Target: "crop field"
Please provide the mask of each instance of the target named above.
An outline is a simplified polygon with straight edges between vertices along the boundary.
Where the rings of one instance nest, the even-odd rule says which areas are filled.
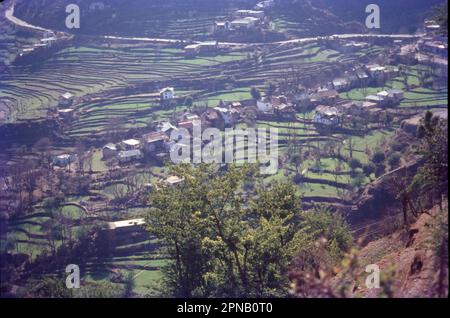
[[[280,44],[262,48],[253,46],[243,49],[237,49],[214,56],[187,58],[181,46],[157,45],[140,43],[120,44],[114,41],[86,41],[59,51],[37,65],[23,66],[11,66],[1,80],[0,96],[18,100],[19,106],[14,115],[17,120],[44,118],[48,109],[56,107],[60,96],[68,91],[76,96],[75,108],[77,115],[74,121],[65,125],[63,134],[71,140],[76,140],[80,137],[106,135],[113,124],[127,129],[145,127],[153,121],[171,118],[174,113],[189,108],[184,102],[188,96],[193,97],[193,106],[216,107],[220,101],[229,102],[251,99],[251,88],[256,87],[263,91],[272,83],[298,76],[310,78],[319,81],[329,80],[337,66],[345,66],[362,57],[370,58],[378,56],[384,48],[372,46],[359,52],[346,54],[322,47],[316,43],[302,45]],[[300,175],[302,179],[296,181],[297,191],[306,203],[319,203],[332,202],[345,204],[346,195],[357,181],[359,188],[373,180],[375,176],[364,176],[356,181],[361,169],[352,169],[349,164],[350,157],[364,164],[370,163],[370,156],[394,135],[394,129],[379,129],[359,137],[340,134],[324,134],[318,131],[312,123],[313,112],[297,114],[297,121],[291,123],[266,120],[257,121],[257,127],[277,128],[279,133],[279,152],[284,161],[276,174],[264,177],[263,181],[267,184],[277,180],[295,180]],[[9,224],[10,250],[29,255],[32,259],[61,245],[69,236],[78,237],[84,232],[83,221],[118,220],[144,216],[146,208],[105,208],[101,215],[88,215],[74,206],[70,205],[52,213],[40,208],[36,212]],[[80,264],[87,280],[98,281],[112,281],[117,273],[132,277],[134,291],[141,295],[151,293],[161,276],[161,267],[168,262],[159,249],[159,242],[153,237],[137,243],[119,245],[100,265],[95,258]],[[115,35],[118,27],[127,35],[127,30],[142,30],[137,36],[155,36],[168,38],[201,39],[209,32],[215,16],[226,16],[229,7],[219,7],[219,11],[190,13],[174,12],[171,19],[160,20],[155,16],[153,20],[135,18],[133,23],[125,23],[126,17],[120,17],[120,23],[102,26],[103,30]],[[400,104],[401,108],[447,105],[448,92],[420,87],[417,68],[409,67],[407,84],[413,87],[405,93],[405,100]],[[157,182],[162,177],[167,176],[169,168],[145,164],[134,167],[139,185]],[[398,77],[388,82],[386,86],[352,90],[341,94],[342,99],[363,100],[365,96],[387,88],[405,89],[404,78]],[[287,16],[279,16],[274,21],[274,29],[296,35],[309,32],[308,22],[291,22]],[[177,104],[162,108],[159,99],[159,85],[149,85],[163,82],[175,87]],[[113,201],[116,189],[126,187],[125,180],[118,180],[116,184],[98,187],[91,192],[105,198],[105,202]],[[65,219],[71,225],[64,234],[54,237],[48,233],[49,223]],[[100,149],[95,149],[92,167],[94,173],[106,173],[108,169]],[[298,166],[288,160],[288,152],[293,148],[307,154]],[[89,201],[89,197],[76,196],[65,199],[76,204]],[[127,89],[147,85],[154,88],[128,94]],[[333,147],[341,156],[334,157],[321,150]],[[36,43],[37,39],[24,36],[19,41],[28,44]],[[5,34],[0,42],[11,41],[11,35]],[[8,59],[10,53],[0,48],[1,55]],[[204,85],[191,85],[195,80]],[[88,19],[94,26],[96,19]],[[90,95],[96,98],[85,98]]]
[[[405,91],[405,99],[400,103],[400,107],[404,108],[425,106],[429,108],[448,105],[448,90],[444,89],[438,90],[430,88],[421,87],[417,72],[419,67],[403,66],[407,68],[407,84],[411,87],[407,90],[404,77],[397,77],[387,82],[384,87],[370,87],[358,89],[353,89],[348,92],[340,93],[341,97],[346,99],[358,101],[363,101],[367,95],[375,94],[383,90],[393,88],[403,90]]]

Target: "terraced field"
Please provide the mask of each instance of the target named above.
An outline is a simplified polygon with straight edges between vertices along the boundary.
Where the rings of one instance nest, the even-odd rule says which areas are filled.
[[[183,49],[175,46],[106,42],[93,44],[91,40],[60,51],[36,65],[11,67],[9,72],[2,77],[0,95],[18,100],[20,105],[15,114],[18,119],[33,119],[45,116],[47,109],[56,106],[60,95],[71,91],[77,98],[76,107],[78,118],[65,128],[65,134],[73,140],[86,136],[106,134],[113,119],[118,119],[122,128],[135,128],[144,127],[156,118],[168,118],[175,112],[187,108],[182,97],[193,96],[195,105],[216,106],[221,100],[228,102],[251,99],[250,88],[257,87],[264,91],[270,82],[275,82],[299,75],[320,81],[331,77],[336,66],[342,66],[364,56],[369,58],[377,56],[383,48],[374,46],[354,54],[344,54],[321,47],[317,44],[297,45],[288,44],[228,52],[212,57],[185,58]],[[362,137],[352,137],[340,134],[321,134],[311,122],[312,113],[297,115],[299,121],[291,123],[272,121],[257,121],[259,127],[274,127],[279,129],[280,155],[285,159],[290,146],[301,147],[303,153],[310,153],[298,168],[289,162],[285,162],[277,174],[263,179],[267,183],[282,179],[293,179],[300,174],[305,178],[298,182],[297,190],[307,204],[325,202],[342,203],[355,182],[354,173],[346,160],[350,155],[349,142],[353,145],[351,155],[362,163],[368,163],[370,155],[394,134],[392,130],[379,130]],[[158,242],[151,238],[137,243],[119,245],[110,257],[100,264],[94,259],[82,264],[87,279],[97,281],[112,280],[113,270],[132,275],[134,282],[134,291],[145,295],[161,277],[161,268],[167,261],[158,250]],[[52,218],[44,211],[37,212],[11,225],[11,236],[17,253],[25,253],[34,257],[50,248],[45,224]],[[207,32],[206,28],[212,21],[210,17],[194,16],[153,23],[140,21],[123,27],[136,29],[136,24],[142,25],[142,36],[158,36],[170,38],[200,38]],[[444,103],[448,93],[416,88],[408,92],[401,106],[405,107]],[[168,83],[176,89],[178,104],[170,109],[161,107],[157,93],[160,83]],[[165,167],[145,166],[137,169],[141,183],[153,182],[168,173]],[[144,208],[125,208],[102,211],[111,220],[143,216]],[[366,94],[376,92],[382,88],[371,88],[365,91],[355,90],[341,94],[343,98],[362,100]],[[84,217],[81,211],[72,207],[66,207],[60,212],[69,219],[76,222]],[[101,158],[101,152],[98,148],[94,154],[93,171],[104,172],[108,169]],[[93,192],[113,200],[114,186],[106,186]],[[331,146],[339,148],[343,158],[332,157],[319,151]],[[281,20],[276,22],[278,28],[296,28],[302,31],[302,26],[285,23]],[[148,86],[154,88],[128,94],[124,88],[143,87]],[[388,83],[388,87],[403,88],[402,79],[398,78]],[[411,68],[410,85],[417,83],[417,73]],[[83,197],[74,197],[67,200],[78,202],[90,199]],[[368,183],[374,176],[364,177],[358,186]],[[86,98],[86,95],[102,93],[106,97]],[[81,230],[77,225],[72,228],[74,235]],[[37,39],[24,37],[23,40],[31,43]],[[207,16],[223,15],[225,10]],[[62,240],[56,240],[56,247]],[[194,85],[199,81],[204,85]]]
[[[336,60],[344,62],[351,60],[357,56],[343,58],[336,51],[324,51],[313,45],[302,47],[279,46],[268,51],[257,61],[248,57],[249,52],[236,51],[213,57],[201,57],[193,59],[186,59],[181,49],[157,46],[143,46],[114,47],[108,46],[86,46],[70,47],[59,52],[49,59],[37,66],[11,67],[11,73],[5,76],[1,96],[16,98],[21,106],[17,111],[16,118],[27,119],[45,116],[46,109],[56,105],[61,94],[70,92],[79,97],[89,94],[155,81],[180,81],[187,84],[192,80],[203,80],[207,83],[221,80],[229,83],[225,89],[211,88],[200,90],[179,88],[176,93],[180,96],[195,95],[194,103],[214,106],[221,100],[228,101],[248,99],[251,85],[263,88],[269,81],[280,79],[293,69],[305,76],[316,76],[318,68],[324,75],[331,70],[332,64],[329,60],[331,55]],[[105,101],[81,102],[77,107],[81,114],[79,119],[68,132],[75,136],[101,132],[112,118],[120,117],[126,120],[129,125],[145,125],[152,114],[151,108],[158,105],[152,91],[132,97],[119,97]],[[164,112],[156,111],[159,115],[164,116]]]
[[[240,2],[236,1],[182,0],[149,1],[143,0],[131,0],[126,2],[120,1],[114,1],[101,10],[90,10],[89,3],[80,3],[80,9],[83,14],[82,18],[84,22],[78,32],[83,34],[96,35],[125,35],[173,38],[177,39],[184,38],[200,39],[209,34],[214,24],[216,17],[227,16],[233,8],[238,8]],[[71,2],[67,0],[55,0],[52,4],[52,10],[45,10],[47,2],[40,0],[32,1],[21,1],[16,8],[17,16],[24,19],[30,23],[57,30],[64,30],[65,6]],[[42,20],[40,15],[34,13],[46,11],[46,19]]]
[[[405,86],[405,81],[403,77],[397,77],[387,82],[384,87],[370,87],[363,89],[354,89],[348,92],[341,93],[341,97],[347,99],[358,101],[363,101],[367,95],[374,94],[383,90],[391,88],[399,89],[405,91],[405,99],[401,102],[400,107],[407,108],[427,107],[431,109],[435,107],[445,107],[448,103],[448,89],[437,90],[429,88],[420,87],[420,82],[418,76],[419,66],[407,66],[403,65],[408,75],[407,82],[411,88],[408,91]]]

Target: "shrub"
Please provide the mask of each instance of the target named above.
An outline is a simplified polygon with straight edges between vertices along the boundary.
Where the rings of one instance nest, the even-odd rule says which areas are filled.
[[[359,160],[354,158],[352,159],[351,160],[349,164],[351,169],[354,170],[361,167],[361,164]]]
[[[372,161],[377,165],[378,165],[384,162],[386,158],[384,152],[383,152],[379,150],[375,152],[372,157]]]
[[[376,168],[375,164],[371,163],[370,163],[363,165],[363,171],[366,176],[370,176],[373,172],[374,174],[376,170]]]
[[[390,155],[388,159],[388,163],[391,168],[397,168],[400,163],[401,157],[400,153],[396,152],[394,152],[394,153]]]
[[[400,151],[404,149],[407,145],[406,143],[398,142],[399,141],[395,141],[393,142],[392,142],[391,146],[392,150],[396,151]]]

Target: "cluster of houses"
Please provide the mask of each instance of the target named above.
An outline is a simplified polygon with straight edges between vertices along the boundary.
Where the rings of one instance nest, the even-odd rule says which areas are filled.
[[[18,56],[22,57],[23,56],[33,52],[41,48],[51,47],[58,39],[58,35],[52,31],[45,31],[42,38],[40,39],[39,43],[35,43],[27,46],[24,46],[19,53]]]
[[[332,37],[327,37],[326,42],[326,47],[344,53],[352,53],[360,51],[369,47],[369,44],[365,42],[355,42],[357,41],[343,39],[336,36],[330,36]]]
[[[409,64],[418,63],[434,66],[440,66],[447,69],[448,63],[448,38],[446,37],[433,34],[426,35],[414,43],[401,46],[396,54],[396,58],[399,63],[405,63]],[[433,28],[437,27],[439,30],[439,26],[431,24],[429,26]]]
[[[255,10],[239,10],[235,11],[233,15],[226,19],[220,21],[216,21],[215,26],[215,32],[227,32],[239,30],[244,30],[253,29],[263,24],[265,19],[265,14],[264,9],[269,7],[274,3],[270,1],[264,1],[259,3],[255,6]]]
[[[352,89],[357,88],[372,86],[379,86],[383,84],[390,79],[399,75],[399,68],[392,66],[381,66],[377,64],[370,65],[366,65],[362,67],[354,69],[345,73],[344,75],[334,79],[329,86],[339,92],[343,92],[348,91]]]
[[[387,107],[392,107],[398,105],[404,98],[404,92],[396,89],[388,89],[390,90],[381,91],[374,95],[367,96],[364,101],[351,101],[334,103],[320,104],[315,108],[314,113],[313,122],[322,126],[337,127],[342,125],[344,116],[364,116],[372,120],[380,120],[381,115]]]
[[[198,55],[204,55],[217,54],[219,51],[228,49],[228,45],[220,43],[217,41],[205,41],[203,42],[202,42],[190,44],[184,47],[184,50],[186,57],[194,57]]]
[[[75,99],[75,97],[72,93],[68,92],[64,92],[59,98],[57,112],[59,118],[66,122],[69,122],[73,120],[75,115],[75,109],[72,107]]]
[[[245,119],[246,113],[244,108],[240,102],[226,103],[221,102],[217,107],[205,109],[196,113],[186,111],[177,115],[175,120],[160,122],[153,131],[144,134],[137,138],[124,140],[117,144],[109,143],[104,146],[102,150],[104,160],[108,160],[115,158],[122,164],[140,160],[146,157],[162,161],[169,156],[177,142],[181,139],[182,134],[177,134],[181,129],[185,129],[192,135],[195,126],[200,126],[202,130],[212,126],[221,129],[234,126]]]
[[[370,95],[366,96],[365,100],[368,102],[371,102],[375,104],[380,107],[390,107],[398,105],[404,98],[404,93],[402,90],[392,89],[388,89],[390,90],[385,90],[378,93],[374,95]]]
[[[54,156],[52,159],[52,163],[54,166],[61,167],[61,168],[66,167],[73,163],[75,163],[77,159],[77,155],[75,154],[62,154],[60,155]]]
[[[267,119],[276,118],[280,120],[290,120],[295,119],[296,111],[294,105],[285,95],[279,95],[281,96],[269,97],[263,98],[257,101],[257,114],[259,119]]]
[[[22,47],[19,51],[16,59],[19,60],[35,56],[38,54],[52,51],[51,48],[57,49],[56,43],[61,42],[70,38],[71,37],[62,32],[55,32],[48,30],[43,33],[42,37],[37,44],[35,43]]]

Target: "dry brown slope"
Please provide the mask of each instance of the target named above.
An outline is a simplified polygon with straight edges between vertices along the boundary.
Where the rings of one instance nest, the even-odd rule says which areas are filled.
[[[448,265],[445,268],[441,274],[441,258],[436,250],[436,245],[434,235],[436,228],[436,220],[441,213],[447,213],[448,209],[448,201],[445,205],[445,212],[440,212],[438,207],[431,209],[428,214],[422,214],[412,226],[407,230],[401,230],[380,239],[371,242],[359,251],[358,255],[359,263],[365,267],[370,264],[377,264],[380,268],[382,278],[391,275],[391,278],[384,281],[382,280],[382,284],[390,282],[393,293],[393,297],[405,298],[418,297],[422,298],[439,297],[439,283],[440,275],[443,273],[446,290],[448,295]],[[367,289],[361,288],[356,291],[355,296],[370,297],[376,297],[385,296],[382,289]]]

